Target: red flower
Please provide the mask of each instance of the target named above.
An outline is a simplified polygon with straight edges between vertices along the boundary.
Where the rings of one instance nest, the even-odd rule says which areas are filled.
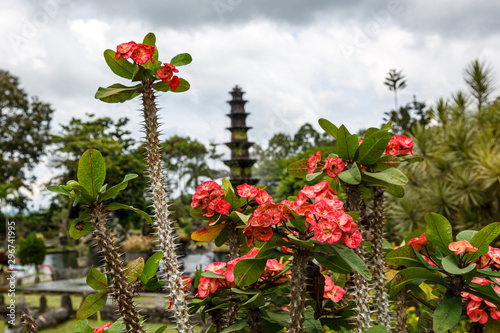
[[[347,292],[342,288],[340,287],[335,285],[330,276],[326,275],[324,275],[325,281],[324,293],[323,297],[332,299],[334,302],[338,303],[343,297],[343,295]]]
[[[317,167],[318,162],[322,161],[321,160],[321,155],[322,155],[321,151],[317,151],[317,152],[309,157],[307,165],[308,167],[308,174],[310,174],[314,173]]]
[[[122,59],[122,58],[126,59],[130,58],[134,50],[136,49],[137,45],[134,41],[132,41],[128,43],[123,43],[117,46],[117,51],[115,56],[115,60]]]
[[[218,283],[218,279],[214,278],[210,278],[202,276],[201,276],[199,281],[197,297],[199,297],[203,298],[209,296],[210,293],[214,293],[217,289],[219,284]]]
[[[187,276],[185,276],[180,279],[182,279],[183,287],[184,285],[183,290],[186,291],[187,291],[192,283],[192,281],[191,277]]]
[[[469,241],[463,240],[459,241],[453,242],[449,244],[449,249],[455,253],[456,255],[460,254],[464,252],[468,252],[469,254],[477,251],[478,249],[470,244]]]
[[[418,238],[414,238],[408,241],[407,245],[410,245],[416,249],[414,250],[420,251],[423,245],[425,245],[429,243],[426,238],[425,233],[424,233]]]
[[[331,244],[338,242],[342,236],[342,231],[339,227],[337,223],[324,218],[323,218],[315,225],[314,230],[315,239],[320,242]]]
[[[345,165],[342,159],[338,157],[334,158],[332,158],[328,156],[325,162],[325,163],[324,167],[320,170],[322,171],[326,170],[328,176],[332,178],[335,178],[339,172],[340,173],[344,169]]]
[[[106,329],[107,328],[111,326],[112,324],[113,323],[108,323],[102,326],[97,328],[93,328],[94,332],[97,333],[104,333]]]
[[[137,45],[131,55],[131,57],[136,63],[141,65],[146,63],[150,58],[153,64],[155,61],[153,57],[155,46],[150,45],[138,44]]]
[[[180,83],[179,78],[177,76],[173,76],[173,77],[169,84],[167,85],[172,89],[170,90],[175,91],[178,87]]]
[[[247,198],[249,199],[254,198],[256,197],[258,193],[258,189],[256,187],[249,185],[245,183],[246,184],[238,185],[237,187],[238,191],[238,195],[243,198]]]
[[[217,275],[224,275],[224,269],[222,268],[226,267],[226,263],[222,262],[213,262],[206,267],[204,271],[206,272],[208,271],[212,272]]]
[[[416,154],[412,151],[413,147],[413,140],[410,138],[406,136],[402,136],[394,135],[389,142],[386,148],[385,153],[388,155],[406,154],[409,152],[413,155],[415,155]]]

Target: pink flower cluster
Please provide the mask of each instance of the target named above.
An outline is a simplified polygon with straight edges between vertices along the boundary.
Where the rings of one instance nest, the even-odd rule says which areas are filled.
[[[199,207],[206,213],[202,215],[209,218],[214,216],[216,212],[222,215],[229,214],[230,204],[224,200],[225,193],[217,183],[213,181],[205,181],[197,187],[196,191],[192,198],[191,208],[194,209]]]
[[[474,322],[478,322],[481,324],[485,324],[488,320],[488,311],[491,318],[495,320],[500,319],[500,312],[495,305],[472,294],[466,292],[462,292],[462,297],[466,300],[470,300],[467,305],[467,314],[470,319]],[[493,284],[493,282],[487,279],[483,278],[476,278],[471,281],[481,285]],[[495,284],[494,289],[500,295],[500,287]],[[500,281],[498,278],[497,281]]]
[[[350,248],[355,248],[359,246],[362,240],[362,236],[353,220],[353,218],[344,212],[343,202],[339,200],[333,188],[332,188],[326,180],[312,186],[305,186],[299,193],[294,203],[287,200],[283,201],[293,212],[306,217],[306,223],[309,227],[310,231],[314,232],[314,237],[317,241],[332,244],[340,241]]]
[[[385,152],[388,155],[406,154],[410,152],[413,156],[414,155],[416,154],[412,151],[413,147],[413,140],[409,137],[403,135],[399,136],[400,135],[394,135],[391,139],[386,147]]]
[[[287,220],[293,219],[293,217],[283,203],[274,204],[272,197],[263,190],[247,184],[243,184],[238,186],[237,185],[238,195],[243,198],[254,199],[259,205],[257,208],[249,218],[247,226],[242,230],[247,239],[247,245],[251,247],[255,240],[264,241],[271,239],[273,232],[272,227],[281,223],[286,223]]]
[[[335,302],[338,303],[343,297],[346,292],[344,289],[338,286],[333,282],[331,277],[327,275],[324,275],[325,280],[325,284],[323,297],[325,298],[329,298]]]
[[[322,172],[326,170],[327,175],[332,178],[336,177],[338,173],[342,172],[345,166],[345,165],[342,159],[338,157],[334,157],[328,156],[323,165],[321,162],[321,158],[322,152],[318,151],[309,157],[307,165],[308,167],[308,174],[316,173],[316,168],[321,167],[320,171]]]
[[[221,262],[215,262],[210,264],[205,268],[204,273],[209,271],[221,277],[219,278],[213,278],[201,276],[199,281],[197,297],[205,298],[216,291],[220,288],[229,288],[236,287],[234,280],[234,267],[242,259],[255,257],[260,250],[254,247],[250,252],[243,256],[232,260],[227,263]],[[280,276],[276,279],[273,277],[282,272],[286,265],[280,263],[275,259],[268,259],[264,270],[259,279],[267,282],[272,281],[276,283],[283,283],[285,279],[290,279],[291,277],[290,271]]]

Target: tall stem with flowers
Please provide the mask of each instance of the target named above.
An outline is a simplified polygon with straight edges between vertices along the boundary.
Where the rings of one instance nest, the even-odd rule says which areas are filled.
[[[112,71],[119,76],[141,83],[133,87],[126,87],[119,84],[115,84],[107,88],[99,88],[95,97],[105,102],[123,102],[142,94],[144,122],[144,130],[146,138],[147,159],[155,217],[155,226],[158,236],[160,250],[164,255],[163,261],[166,269],[165,276],[172,304],[173,317],[177,323],[178,332],[192,332],[192,326],[190,322],[182,274],[176,252],[176,233],[173,225],[174,221],[170,218],[169,203],[167,195],[164,171],[162,167],[159,143],[159,135],[158,110],[155,100],[155,91],[164,92],[170,91],[181,92],[189,89],[189,83],[173,74],[178,72],[176,66],[186,65],[191,62],[190,54],[181,54],[175,57],[168,63],[162,64],[158,59],[158,51],[155,45],[156,37],[151,33],[145,37],[143,44],[131,42],[118,45],[116,53],[110,50],[105,51],[105,58]],[[133,63],[127,60],[131,59]]]

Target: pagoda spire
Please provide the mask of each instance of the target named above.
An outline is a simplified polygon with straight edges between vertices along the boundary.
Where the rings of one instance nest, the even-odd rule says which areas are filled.
[[[231,159],[223,161],[230,169],[230,179],[233,186],[237,186],[246,183],[254,186],[258,180],[257,178],[252,178],[251,169],[257,160],[250,158],[249,149],[254,143],[248,141],[247,132],[251,127],[246,127],[246,117],[250,114],[245,111],[244,107],[247,101],[243,99],[244,92],[237,85],[229,92],[232,96],[232,100],[228,101],[231,107],[230,113],[226,115],[231,119],[231,127],[226,128],[231,132],[231,141],[225,144],[231,149]]]

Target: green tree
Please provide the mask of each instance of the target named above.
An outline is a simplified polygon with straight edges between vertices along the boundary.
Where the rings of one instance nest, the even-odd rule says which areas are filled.
[[[388,75],[385,79],[384,83],[387,87],[388,85],[389,90],[394,92],[395,105],[395,109],[393,110],[398,110],[398,101],[397,96],[398,92],[406,87],[406,83],[405,76],[403,75],[401,69],[400,71],[396,71],[396,69],[390,69],[388,73]]]
[[[390,222],[403,232],[413,229],[422,223],[425,212],[434,212],[444,216],[454,223],[454,228],[461,230],[467,228],[478,228],[499,219],[500,213],[500,99],[490,102],[483,95],[471,93],[469,97],[462,92],[457,92],[449,100],[439,99],[432,110],[435,125],[426,127],[417,124],[412,130],[416,154],[423,157],[423,162],[407,165],[405,172],[410,180],[405,197],[399,200],[390,200],[388,210]],[[465,71],[465,81],[473,92],[479,84],[473,80],[480,78],[482,82],[489,82],[488,86],[481,88],[486,91],[493,89],[493,81],[488,71],[483,68],[481,73]],[[473,68],[478,64],[477,59],[466,68]],[[472,105],[482,105],[478,109],[469,107]]]
[[[22,265],[28,265],[32,264],[36,266],[37,274],[39,270],[38,265],[42,265],[46,254],[46,247],[43,238],[38,236],[36,232],[32,232],[20,243],[19,250],[19,258]]]
[[[64,183],[71,179],[77,179],[76,175],[79,157],[88,149],[93,148],[101,151],[108,169],[106,183],[115,184],[120,183],[124,174],[134,173],[139,175],[139,180],[130,183],[128,187],[118,195],[117,200],[128,203],[142,210],[149,211],[149,205],[144,195],[147,186],[145,174],[146,165],[143,158],[144,148],[137,147],[137,143],[125,128],[129,120],[125,118],[121,118],[115,121],[109,118],[94,118],[93,114],[88,114],[88,120],[74,118],[66,125],[62,125],[60,132],[52,136],[52,142],[56,145],[50,160],[51,166],[63,170],[61,175],[53,179],[51,183]],[[125,211],[116,211],[115,215],[122,224],[138,225],[142,219],[136,214],[129,214]],[[66,235],[69,220],[62,216],[61,224]],[[70,200],[66,200],[61,206],[71,212]],[[69,217],[76,217],[78,212],[73,211]],[[54,200],[65,200],[55,196]]]
[[[49,142],[49,132],[53,111],[49,104],[39,101],[37,97],[29,97],[25,91],[19,87],[19,80],[7,72],[0,70],[0,201],[4,207],[8,204],[21,208],[26,208],[26,198],[20,193],[21,189],[30,189],[30,183],[34,180],[34,176],[28,177],[26,172],[37,165],[44,154],[46,146]]]

